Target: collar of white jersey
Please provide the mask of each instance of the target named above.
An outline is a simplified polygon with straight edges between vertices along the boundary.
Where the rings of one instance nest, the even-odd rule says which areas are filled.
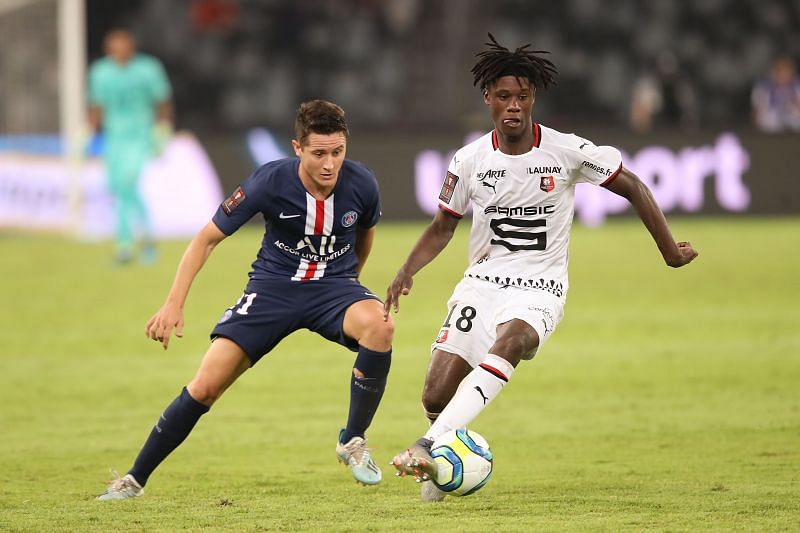
[[[539,148],[541,140],[541,129],[538,123],[534,122],[533,125],[534,140],[532,149],[535,148]],[[494,151],[499,150],[499,142],[496,128],[492,131],[491,138],[492,144]]]

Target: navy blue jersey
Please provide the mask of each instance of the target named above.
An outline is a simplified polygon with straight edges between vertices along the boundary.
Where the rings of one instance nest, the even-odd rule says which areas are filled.
[[[305,281],[336,277],[355,278],[358,259],[355,253],[356,228],[370,228],[376,224],[380,216],[380,204],[377,181],[373,173],[360,163],[345,160],[332,193],[324,200],[317,200],[305,189],[298,174],[299,158],[286,158],[263,165],[241,184],[228,199],[221,204],[212,220],[223,233],[229,236],[260,211],[264,215],[266,229],[261,248],[252,266],[250,280],[285,279],[295,281]]]

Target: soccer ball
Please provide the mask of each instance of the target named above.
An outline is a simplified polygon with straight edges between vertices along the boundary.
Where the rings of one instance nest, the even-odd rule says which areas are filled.
[[[476,492],[488,482],[491,476],[493,465],[493,455],[486,440],[475,431],[463,429],[449,431],[435,439],[431,449],[431,454],[437,466],[437,475],[432,481],[441,490],[453,496],[465,496]]]

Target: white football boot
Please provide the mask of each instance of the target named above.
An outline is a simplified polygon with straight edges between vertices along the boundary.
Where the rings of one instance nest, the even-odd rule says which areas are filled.
[[[357,482],[366,485],[375,485],[381,482],[382,478],[382,474],[380,469],[371,457],[370,451],[366,446],[366,439],[361,437],[355,436],[346,443],[337,442],[336,453],[339,461],[349,467],[353,476]]]
[[[141,496],[145,493],[143,487],[129,473],[121,478],[117,472],[112,470],[111,473],[116,478],[109,482],[109,487],[102,493],[95,498],[98,500],[121,500]]]

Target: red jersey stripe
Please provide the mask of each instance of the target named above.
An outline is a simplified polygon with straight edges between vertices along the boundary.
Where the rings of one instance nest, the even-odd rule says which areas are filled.
[[[317,263],[315,262],[309,262],[308,265],[307,269],[302,279],[304,281],[310,280],[315,277],[314,276],[316,272],[317,268]]]
[[[321,235],[323,231],[325,219],[325,200],[316,200],[316,213],[314,225],[314,235]]]

